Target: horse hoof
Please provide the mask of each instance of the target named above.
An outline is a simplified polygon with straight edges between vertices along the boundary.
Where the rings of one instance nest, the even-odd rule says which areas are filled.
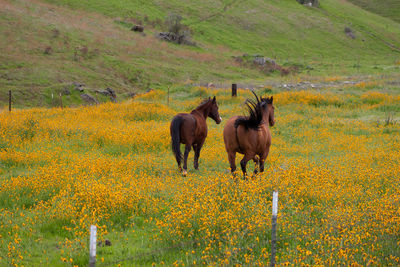
[[[185,170],[184,171],[183,169],[182,174],[185,178],[187,175],[187,171]]]

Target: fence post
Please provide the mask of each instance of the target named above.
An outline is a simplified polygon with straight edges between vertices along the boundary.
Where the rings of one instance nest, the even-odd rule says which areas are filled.
[[[97,229],[95,225],[91,225],[90,230],[90,250],[89,257],[90,255],[89,262],[89,267],[95,267],[96,259],[96,246],[97,236],[96,238],[97,233]]]
[[[167,102],[168,107],[169,105],[170,91],[170,88],[168,85],[168,89]]]
[[[236,97],[237,95],[237,84],[232,84],[232,97]]]
[[[11,112],[12,106],[12,92],[13,91],[9,90],[9,112]]]
[[[277,223],[278,203],[278,193],[277,191],[273,191],[273,195],[272,212],[272,220],[271,239],[271,253],[270,266],[273,267],[274,267],[276,263],[275,259],[276,253],[276,244],[277,240],[276,237]]]
[[[60,100],[60,104],[62,110],[63,108],[62,95],[61,91],[59,94]]]

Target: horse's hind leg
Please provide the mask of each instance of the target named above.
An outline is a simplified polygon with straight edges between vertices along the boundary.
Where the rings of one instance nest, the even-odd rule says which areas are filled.
[[[245,180],[246,178],[246,168],[247,162],[253,159],[254,159],[254,153],[250,153],[252,154],[245,154],[243,158],[240,163],[241,167],[244,177]]]
[[[187,160],[189,153],[191,149],[191,145],[190,144],[186,144],[185,148],[184,157],[183,169],[182,173],[184,177],[185,176],[187,175]]]
[[[201,148],[202,148],[203,143],[201,144],[194,144],[193,147],[195,153],[194,158],[194,167],[197,171],[199,167],[198,159],[199,160]]]
[[[235,152],[229,152],[228,155],[228,159],[230,164],[231,172],[234,176],[234,172],[236,171],[236,166],[235,162],[236,154]]]
[[[264,172],[264,167],[265,159],[261,159],[259,163],[260,169],[260,173]]]
[[[258,156],[257,155],[253,158],[254,164],[255,162],[254,174],[255,176],[258,172],[258,169],[260,164],[260,160]]]

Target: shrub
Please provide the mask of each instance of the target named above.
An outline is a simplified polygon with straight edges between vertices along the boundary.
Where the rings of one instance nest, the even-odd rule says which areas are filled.
[[[176,43],[178,44],[195,45],[195,44],[191,39],[190,29],[186,26],[182,24],[182,16],[181,16],[177,14],[171,14],[166,17],[164,25],[166,32],[162,32],[157,35],[157,37],[163,40]]]

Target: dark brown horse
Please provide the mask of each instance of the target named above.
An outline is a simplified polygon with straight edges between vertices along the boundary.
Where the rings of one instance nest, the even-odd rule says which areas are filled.
[[[207,117],[212,118],[218,125],[221,121],[221,118],[219,114],[215,96],[213,99],[210,98],[201,104],[189,114],[185,113],[180,113],[173,118],[170,126],[170,130],[172,141],[172,149],[176,159],[180,171],[182,171],[183,176],[187,176],[187,159],[192,146],[195,152],[194,163],[194,168],[198,170],[198,160],[200,155],[200,151],[204,143],[208,131],[206,121]],[[180,143],[185,144],[185,149],[183,161],[183,172],[181,167],[182,155],[180,149]]]
[[[234,174],[236,167],[235,161],[236,153],[244,154],[244,156],[240,163],[244,178],[246,178],[246,165],[248,161],[253,160],[257,164],[254,172],[256,175],[258,164],[260,169],[260,173],[264,171],[264,163],[268,155],[271,143],[271,134],[268,125],[273,126],[275,122],[274,117],[273,97],[267,98],[260,98],[253,92],[256,98],[256,102],[250,99],[245,100],[249,112],[249,116],[235,116],[229,119],[225,125],[223,134],[225,146],[230,164],[232,174]]]

